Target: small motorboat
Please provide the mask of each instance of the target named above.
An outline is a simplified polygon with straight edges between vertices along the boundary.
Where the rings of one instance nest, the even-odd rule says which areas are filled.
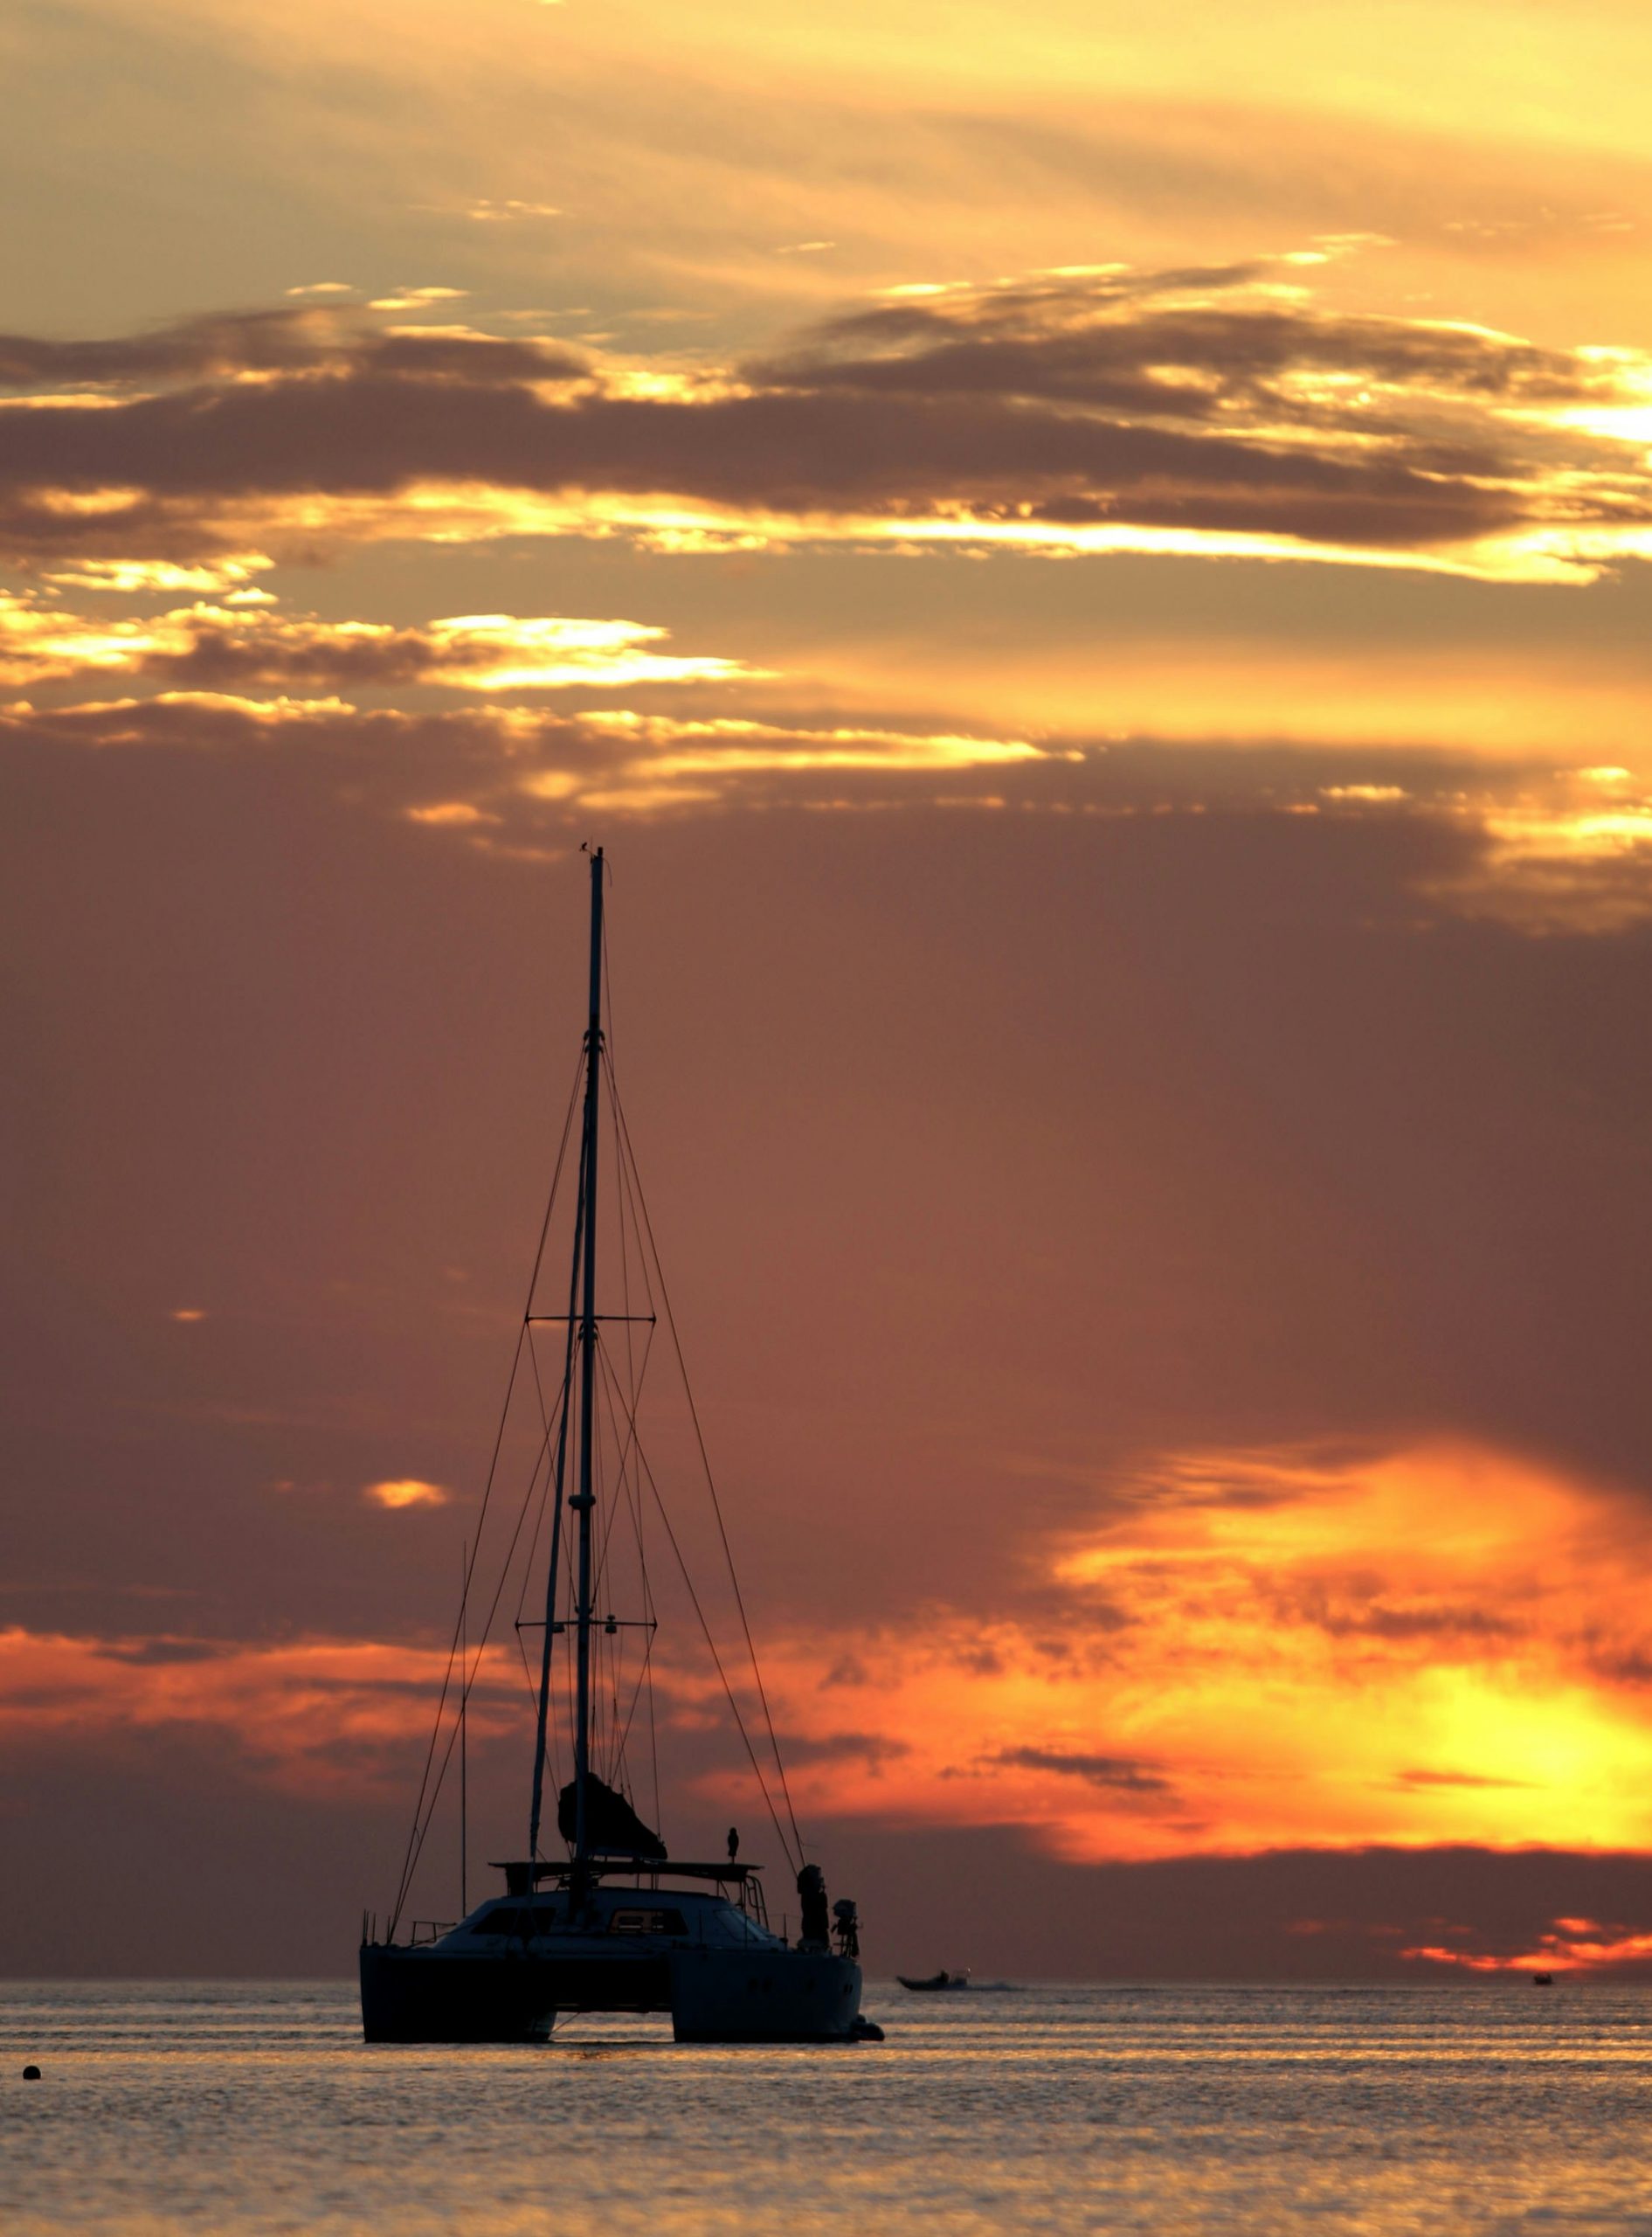
[[[902,1976],[896,1977],[900,1985],[911,1991],[925,1991],[946,1990],[961,1990],[968,1987],[970,1977],[969,1968],[956,1971],[941,1970],[930,1977],[917,1978]]]
[[[1548,1972],[1536,1972],[1531,1977],[1531,1984],[1540,1987],[1552,1987],[1554,1984],[1554,1976]]]

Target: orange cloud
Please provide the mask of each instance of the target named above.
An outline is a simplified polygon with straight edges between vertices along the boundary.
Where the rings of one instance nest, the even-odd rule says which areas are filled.
[[[425,1741],[446,1665],[446,1650],[313,1638],[274,1645],[172,1637],[89,1639],[12,1628],[0,1631],[0,1742],[49,1742],[64,1750],[128,1732],[165,1730],[229,1737],[252,1774],[287,1789],[311,1792],[373,1786],[391,1797],[400,1793],[405,1775],[405,1748]],[[483,1656],[469,1703],[472,1736],[517,1727],[522,1677],[501,1648]]]
[[[863,1816],[888,1824],[1019,1826],[1069,1860],[1136,1860],[1285,1848],[1441,1846],[1633,1852],[1652,1846],[1652,1526],[1636,1500],[1494,1451],[1438,1444],[1363,1458],[1256,1451],[1169,1456],[1108,1492],[1096,1524],[1045,1548],[999,1597],[1003,1612],[930,1606],[898,1628],[796,1633],[765,1645],[764,1667],[805,1816]],[[314,1638],[274,1645],[177,1638],[89,1639],[0,1631],[0,1740],[71,1745],[130,1728],[190,1728],[232,1737],[254,1775],[301,1790],[370,1776],[393,1792],[411,1743],[424,1741],[446,1666],[445,1649]],[[1563,1919],[1540,1944],[1498,1953],[1439,1930],[1407,1955],[1477,1970],[1607,1966],[1646,1955],[1634,1929]],[[690,1736],[696,1763],[721,1722],[720,1693],[680,1639],[653,1664],[662,1723]],[[473,1697],[473,1735],[526,1735],[524,1679],[503,1648],[492,1647]],[[368,1489],[390,1506],[425,1504],[439,1488],[410,1479]],[[743,1798],[743,1771],[697,1771],[706,1790]]]
[[[1495,1452],[1442,1444],[1379,1458],[1331,1461],[1268,1452],[1172,1456],[1111,1499],[1106,1520],[1043,1557],[1038,1618],[930,1609],[899,1632],[788,1641],[774,1678],[788,1726],[817,1749],[798,1776],[812,1809],[903,1820],[1027,1825],[1071,1859],[1136,1858],[1285,1846],[1437,1844],[1629,1848],[1652,1844],[1652,1725],[1643,1689],[1652,1676],[1652,1526],[1638,1503]],[[900,1741],[898,1781],[877,1758],[818,1748],[847,1729]]]
[[[1478,1973],[1509,1973],[1537,1970],[1555,1973],[1602,1971],[1652,1959],[1652,1935],[1618,1925],[1607,1926],[1587,1919],[1558,1918],[1532,1946],[1511,1954],[1472,1950],[1447,1943],[1421,1944],[1402,1950],[1403,1957]]]
[[[397,1510],[419,1506],[438,1506],[446,1504],[452,1496],[446,1488],[431,1482],[416,1479],[384,1480],[364,1486],[363,1496],[369,1500],[388,1509]]]

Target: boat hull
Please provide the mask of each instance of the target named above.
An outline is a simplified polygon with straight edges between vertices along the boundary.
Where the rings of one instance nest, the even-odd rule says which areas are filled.
[[[671,2009],[670,1965],[664,1955],[618,1961],[530,1955],[517,1949],[484,1955],[454,1954],[401,1945],[363,1944],[359,1954],[363,2036],[368,2042],[435,2043],[519,2043],[534,2040],[557,2012],[581,2010],[649,2012]]]
[[[742,1952],[690,1947],[674,1952],[672,1967],[672,2015],[674,2038],[681,2042],[801,2042],[850,2040],[859,2017],[862,1973],[858,1964],[825,1951],[782,1949]]]
[[[524,2043],[543,2038],[558,2013],[572,2012],[670,2012],[676,2040],[686,2042],[798,2042],[848,2040],[859,2014],[861,1975],[857,1964],[823,1951],[675,1949],[621,1957],[529,1953],[519,1948],[480,1955],[391,1944],[363,1944],[359,1953],[363,2038],[370,2043],[437,2044]]]

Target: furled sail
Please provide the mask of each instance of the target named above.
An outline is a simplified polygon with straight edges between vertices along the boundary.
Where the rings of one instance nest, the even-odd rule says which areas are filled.
[[[586,1778],[586,1848],[591,1854],[633,1856],[663,1861],[668,1853],[662,1839],[642,1821],[624,1797],[592,1774]],[[563,1839],[572,1845],[577,1838],[577,1784],[571,1781],[559,1790],[557,1823]]]

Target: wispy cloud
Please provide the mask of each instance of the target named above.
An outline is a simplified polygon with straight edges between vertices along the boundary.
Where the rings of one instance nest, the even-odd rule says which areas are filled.
[[[846,783],[916,779],[922,796],[937,785],[1039,764],[1046,752],[1028,741],[953,732],[647,716],[629,709],[563,716],[514,705],[421,716],[393,709],[361,710],[339,698],[259,697],[202,689],[50,708],[0,708],[0,739],[98,749],[202,752],[265,751],[273,745],[351,759],[363,775],[376,775],[384,805],[433,824],[464,828],[512,815],[524,834],[553,814],[557,829],[594,807],[616,814],[647,814],[667,803],[838,800]],[[440,780],[449,788],[435,802],[408,796],[410,790]]]
[[[546,203],[515,198],[498,200],[479,198],[467,204],[465,213],[473,222],[506,224],[529,220],[556,218],[563,214],[559,207]]]
[[[348,769],[352,800],[487,853],[567,843],[591,814],[640,817],[788,807],[843,814],[923,805],[957,812],[1104,818],[1280,818],[1328,835],[1358,824],[1406,836],[1394,903],[1414,928],[1455,918],[1494,918],[1527,934],[1611,933],[1652,918],[1652,786],[1625,770],[1396,749],[1110,739],[937,725],[586,704],[565,712],[511,696],[515,690],[619,690],[638,686],[754,690],[764,672],[716,657],[654,652],[660,634],[640,624],[472,617],[400,629],[194,608],[116,625],[21,600],[0,604],[0,658],[15,684],[119,675],[121,696],[0,704],[0,746],[163,754],[266,753],[278,745],[319,768]],[[473,704],[425,709],[362,703],[358,695],[414,685],[462,691]]]
[[[372,300],[368,307],[374,311],[400,311],[422,310],[435,305],[464,299],[468,294],[468,290],[446,286],[425,286],[402,288],[390,294]]]
[[[762,674],[729,658],[665,653],[663,628],[622,620],[484,614],[441,618],[416,627],[286,615],[259,607],[197,605],[138,620],[105,620],[36,597],[0,593],[0,683],[19,686],[115,673],[183,688],[319,686],[342,689],[425,684],[483,693],[728,681]]]

